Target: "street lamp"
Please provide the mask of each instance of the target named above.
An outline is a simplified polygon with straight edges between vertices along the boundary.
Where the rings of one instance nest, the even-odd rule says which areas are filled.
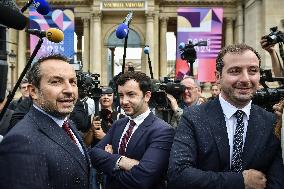
[[[11,90],[14,86],[15,70],[16,64],[15,66],[16,62],[16,59],[17,55],[15,54],[13,50],[11,50],[11,52],[7,55],[9,56],[9,60],[10,66],[9,66],[11,70]]]

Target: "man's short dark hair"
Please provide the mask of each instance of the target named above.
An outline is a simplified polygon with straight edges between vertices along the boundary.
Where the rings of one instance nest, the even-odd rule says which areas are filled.
[[[150,77],[149,77],[144,73],[136,71],[138,72],[133,71],[135,72],[129,71],[131,72],[126,72],[119,77],[116,83],[118,85],[123,86],[126,82],[130,80],[134,80],[139,83],[140,90],[144,93],[142,94],[145,95],[147,91],[151,91],[151,81]]]
[[[63,55],[59,54],[48,54],[50,55],[43,56],[40,58],[39,58],[37,62],[35,62],[29,71],[27,75],[28,82],[33,85],[37,88],[41,87],[40,86],[40,83],[42,75],[41,73],[40,66],[41,63],[47,60],[60,60],[64,61],[68,63],[70,63],[68,58]]]
[[[223,59],[225,55],[229,53],[232,54],[240,54],[248,50],[252,51],[257,57],[259,61],[259,67],[261,64],[261,58],[258,52],[253,48],[252,47],[245,44],[234,44],[225,47],[219,52],[216,61],[216,70],[220,73],[222,73],[222,70],[224,66],[224,61]]]

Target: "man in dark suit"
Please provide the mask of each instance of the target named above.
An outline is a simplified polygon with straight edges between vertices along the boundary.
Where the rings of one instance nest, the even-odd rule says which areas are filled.
[[[90,163],[86,150],[75,126],[68,118],[73,109],[78,96],[77,81],[75,72],[65,57],[58,55],[49,55],[38,60],[31,69],[28,75],[30,96],[33,100],[33,105],[23,119],[14,126],[4,138],[0,145],[0,189],[47,189],[51,188],[56,189],[85,189],[89,188],[89,179]]]
[[[185,111],[183,115],[174,140],[171,152],[168,175],[169,179],[169,188],[180,189],[247,189],[284,189],[284,169],[281,155],[280,142],[274,134],[275,115],[266,111],[258,106],[251,104],[251,100],[258,87],[260,78],[260,58],[257,52],[252,48],[244,44],[239,45],[232,45],[224,48],[219,54],[216,61],[217,81],[220,85],[221,89],[221,94],[217,98],[199,106],[192,107]]]
[[[148,103],[151,96],[151,80],[146,74],[139,72],[126,72],[120,76],[117,82],[120,101],[121,106],[128,117],[119,120],[114,123],[109,131],[103,139],[91,150],[90,155],[92,163],[97,169],[103,172],[107,175],[106,184],[106,189],[156,189],[165,188],[165,174],[167,169],[170,150],[173,141],[174,131],[167,123],[153,115],[148,106]]]

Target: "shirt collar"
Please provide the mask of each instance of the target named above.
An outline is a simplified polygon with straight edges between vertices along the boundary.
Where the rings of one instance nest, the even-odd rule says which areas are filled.
[[[149,108],[148,107],[147,111],[141,114],[133,119],[130,117],[129,118],[129,119],[134,121],[137,126],[139,126],[145,119],[150,113],[151,112]]]
[[[67,118],[66,116],[64,119],[60,119],[53,116],[49,114],[43,110],[35,104],[32,105],[36,108],[36,109],[49,117],[54,121],[56,122],[58,126],[62,127],[62,126],[64,122]]]
[[[234,106],[228,102],[223,98],[221,94],[219,94],[219,99],[223,112],[227,118],[228,119],[230,119],[234,114],[237,110],[242,110],[244,112],[248,119],[249,120],[251,106],[251,102],[253,101],[250,101],[246,106],[241,109],[239,109]]]

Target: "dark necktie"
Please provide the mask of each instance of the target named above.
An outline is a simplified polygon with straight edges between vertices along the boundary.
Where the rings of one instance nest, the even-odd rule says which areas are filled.
[[[77,143],[74,136],[71,131],[70,126],[67,120],[65,120],[62,126],[62,127],[67,134],[74,143],[77,144]]]
[[[120,144],[119,153],[120,155],[124,155],[126,150],[126,146],[128,142],[131,135],[132,135],[133,129],[136,124],[133,120],[130,120],[129,128],[128,129],[123,136]]]
[[[243,141],[244,125],[243,118],[244,112],[238,109],[234,115],[236,117],[237,121],[237,123],[234,137],[233,142],[233,153],[232,157],[231,170],[234,172],[240,173],[242,170],[242,161],[243,145]]]

